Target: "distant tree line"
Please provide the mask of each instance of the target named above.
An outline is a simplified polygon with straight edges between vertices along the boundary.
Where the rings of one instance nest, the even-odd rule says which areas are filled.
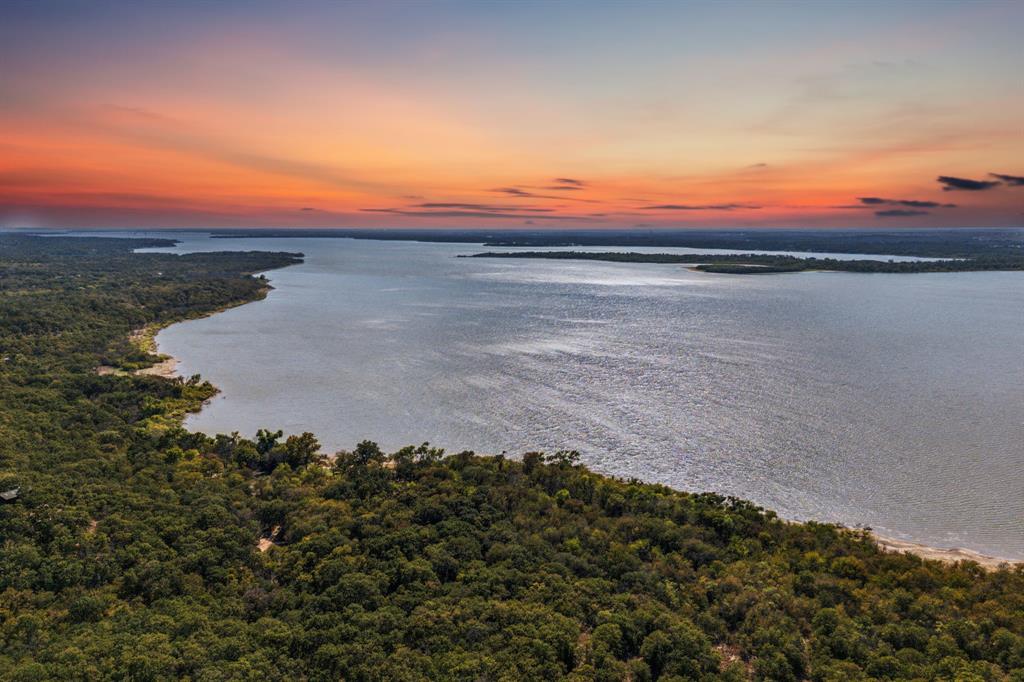
[[[1009,251],[1024,249],[1024,230],[1019,228],[931,229],[766,229],[640,229],[561,229],[546,227],[535,229],[294,229],[223,229],[214,233],[213,238],[296,237],[341,238],[484,244],[489,247],[567,247],[590,246],[641,247],[684,247],[698,249],[725,249],[737,251],[776,251],[819,252],[961,258],[987,255],[1000,256]]]
[[[905,261],[859,259],[854,260],[762,254],[658,254],[627,252],[536,251],[490,252],[474,254],[469,257],[482,258],[584,260],[629,263],[670,264],[688,264],[701,271],[730,274],[756,274],[798,272],[811,270],[840,271],[867,273],[917,273],[1024,270],[1024,252],[1007,250],[1002,254],[933,260]]]

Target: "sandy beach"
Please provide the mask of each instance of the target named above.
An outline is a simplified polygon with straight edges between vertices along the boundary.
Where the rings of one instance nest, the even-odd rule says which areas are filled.
[[[156,376],[171,379],[178,377],[176,370],[178,359],[168,355],[159,353],[156,340],[156,336],[163,327],[159,325],[149,325],[132,331],[129,337],[130,341],[145,352],[159,356],[160,360],[149,367],[138,369],[134,373],[138,375]]]
[[[164,359],[147,368],[138,369],[135,373],[139,375],[146,375],[157,376],[169,379],[179,377],[176,370],[178,362],[176,358],[169,356],[163,356]]]
[[[926,559],[937,560],[946,563],[955,563],[959,561],[974,561],[988,570],[994,570],[1004,566],[1016,566],[1024,562],[1017,560],[1009,560],[980,553],[972,550],[961,548],[937,548],[921,544],[887,537],[871,533],[880,548],[886,551],[913,554]]]

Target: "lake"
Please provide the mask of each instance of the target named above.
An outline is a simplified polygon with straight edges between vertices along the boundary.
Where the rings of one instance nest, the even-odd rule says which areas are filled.
[[[267,274],[275,288],[266,300],[170,327],[158,335],[160,350],[178,357],[182,374],[200,373],[223,391],[186,425],[208,433],[237,431],[250,436],[260,427],[314,432],[331,451],[371,438],[387,449],[428,441],[446,448],[490,453],[577,449],[592,469],[695,491],[711,490],[752,500],[790,518],[869,525],[883,534],[942,547],[960,546],[1009,558],[1024,558],[1024,272],[985,272],[900,275],[836,273],[748,276],[701,274],[676,265],[455,258],[483,250],[479,245],[338,239],[247,238],[226,240],[185,232],[174,251],[281,250],[305,252],[306,263]]]

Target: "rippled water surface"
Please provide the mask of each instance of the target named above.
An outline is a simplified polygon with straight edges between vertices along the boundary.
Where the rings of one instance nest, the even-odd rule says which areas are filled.
[[[518,453],[530,449],[578,449],[593,469],[694,490],[713,490],[754,500],[791,518],[866,524],[888,534],[940,546],[964,546],[1015,559],[1024,554],[1024,273],[982,273],[900,275],[825,273],[739,277],[696,273],[675,265],[461,259],[454,256],[482,250],[475,245],[323,239],[214,239],[186,234],[176,251],[260,249],[305,252],[305,264],[268,273],[275,289],[266,300],[172,327],[158,335],[161,350],[180,358],[183,374],[201,373],[223,392],[188,424],[199,431],[253,433],[261,426],[314,432],[333,450],[370,437],[390,449],[426,440],[453,449]]]

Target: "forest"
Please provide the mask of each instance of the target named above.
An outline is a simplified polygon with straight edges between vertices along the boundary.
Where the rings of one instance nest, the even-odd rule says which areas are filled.
[[[271,425],[255,434],[205,435],[184,430],[181,418],[217,391],[199,376],[172,380],[134,372],[159,360],[132,333],[260,299],[269,287],[259,273],[301,262],[302,254],[234,252],[176,255],[132,251],[167,241],[0,235],[0,489],[19,492],[0,507],[0,679],[9,680],[649,680],[1024,680],[1024,567],[987,570],[969,561],[950,565],[880,550],[866,532],[817,523],[794,524],[740,499],[608,477],[587,469],[574,451],[484,457],[468,452],[448,454],[423,442],[388,454],[368,440],[340,453],[323,453],[314,434],[285,434]]]
[[[467,257],[486,258],[577,260],[585,260],[627,263],[668,264],[688,264],[698,271],[726,274],[750,274],[789,273],[805,271],[838,271],[864,273],[917,273],[1024,270],[1024,253],[1007,249],[995,255],[980,255],[936,260],[904,261],[860,259],[846,260],[839,259],[768,254],[659,254],[627,252],[540,251],[487,252],[475,254]]]

